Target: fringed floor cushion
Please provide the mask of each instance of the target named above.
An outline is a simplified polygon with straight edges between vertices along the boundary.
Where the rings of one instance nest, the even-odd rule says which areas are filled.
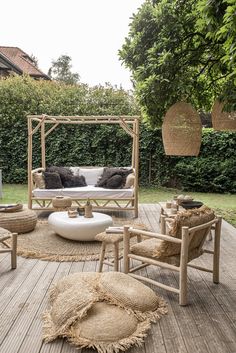
[[[73,344],[79,348],[90,348],[97,349],[99,353],[112,353],[120,350],[125,351],[133,345],[140,346],[152,322],[156,322],[162,315],[167,313],[166,303],[159,297],[148,287],[128,275],[118,272],[109,272],[105,273],[76,273],[63,278],[52,288],[49,299],[50,309],[44,313],[43,319],[44,323],[43,330],[43,337],[46,342],[52,341],[59,337],[65,337]]]

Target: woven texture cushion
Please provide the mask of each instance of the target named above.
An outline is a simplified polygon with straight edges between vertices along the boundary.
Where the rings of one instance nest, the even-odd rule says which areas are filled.
[[[68,276],[60,280],[50,293],[50,308],[44,315],[43,337],[48,342],[60,337],[67,337],[70,342],[80,348],[86,347],[96,349],[100,353],[109,353],[127,350],[133,345],[140,345],[146,335],[146,331],[150,328],[150,324],[160,318],[167,310],[165,302],[160,298],[149,288],[143,284],[129,276],[118,272],[110,272],[106,273],[79,273]]]
[[[45,189],[45,181],[44,176],[42,172],[36,172],[34,173],[33,174],[33,180],[37,188],[41,189]]]
[[[95,240],[101,241],[107,243],[115,243],[123,241],[123,232],[121,233],[106,233],[106,231],[101,233],[100,233],[95,236]],[[148,230],[147,226],[141,223],[135,222],[134,220],[134,223],[129,225],[132,227],[135,229]],[[132,237],[135,237],[136,235],[132,233],[130,233],[131,238]],[[128,222],[126,225],[128,225],[129,226]]]
[[[173,264],[179,265],[180,259],[180,244],[173,243],[152,238],[150,238],[140,243],[136,244],[131,247],[131,252],[136,255],[153,258],[157,258],[160,262],[161,261]],[[169,231],[169,235],[177,238],[181,239],[181,232],[183,226],[192,227],[205,223],[209,222],[215,218],[214,212],[206,206],[202,206],[202,207],[198,209],[194,209],[187,211],[180,212],[176,217]],[[189,255],[188,262],[200,255],[202,250],[201,245],[210,230],[210,226],[208,229],[198,230],[194,235],[190,244],[189,245]]]
[[[126,181],[124,188],[129,188],[134,186],[135,178],[135,177],[134,173],[131,173],[127,176]]]

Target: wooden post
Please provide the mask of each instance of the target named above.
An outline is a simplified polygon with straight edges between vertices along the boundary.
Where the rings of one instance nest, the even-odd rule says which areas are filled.
[[[160,216],[161,226],[160,228],[161,234],[166,234],[166,220],[165,222],[166,216],[162,215]]]
[[[128,256],[128,255],[130,251],[130,239],[129,226],[124,226],[124,244],[123,255],[124,269],[124,273],[129,273],[130,266],[129,264],[130,260]]]
[[[214,247],[213,266],[213,282],[217,284],[218,282],[219,284],[219,267],[220,249],[220,243],[221,231],[222,217],[217,217],[218,219],[218,221],[215,226],[215,230]]]
[[[11,260],[11,265],[12,269],[15,269],[17,266],[17,260],[16,256],[17,248],[17,233],[13,233],[12,236],[12,243]]]
[[[30,117],[28,117],[28,208],[31,209],[32,209],[32,173],[31,175],[32,167],[32,122]]]
[[[135,135],[133,135],[133,136],[132,151],[132,168],[135,168],[135,153],[136,149],[135,142],[136,144]],[[135,120],[133,123],[133,130],[135,133]]]
[[[119,243],[117,242],[115,243],[114,244],[114,271],[118,272],[119,270]]]
[[[139,120],[137,119],[135,119],[135,137],[134,135],[135,143],[135,196],[134,204],[135,212],[135,218],[139,217],[138,216],[138,189],[139,171]]]
[[[98,272],[102,272],[103,264],[105,255],[106,245],[105,241],[103,241],[102,244],[101,252],[100,252],[99,267]]]
[[[43,121],[41,125],[41,164],[42,168],[45,168],[46,167],[45,150],[45,122]]]
[[[179,304],[182,305],[186,305],[187,303],[187,270],[188,256],[189,236],[189,228],[187,227],[182,227],[182,240],[180,258],[180,280],[179,278],[180,285]]]

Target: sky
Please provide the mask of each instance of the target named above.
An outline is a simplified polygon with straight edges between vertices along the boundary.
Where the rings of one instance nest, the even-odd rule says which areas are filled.
[[[79,73],[81,82],[91,85],[103,84],[108,81],[113,85],[121,86],[125,89],[131,89],[130,72],[121,62],[118,57],[118,51],[124,42],[124,38],[128,35],[130,19],[144,1],[144,0],[25,0],[9,0],[1,2],[0,46],[15,46],[20,48],[28,54],[33,54],[38,60],[39,67],[43,72],[47,73],[52,61],[64,54],[69,55],[72,59],[72,71]]]

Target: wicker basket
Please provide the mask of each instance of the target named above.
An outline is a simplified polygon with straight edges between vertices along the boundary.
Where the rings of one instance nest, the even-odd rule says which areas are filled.
[[[24,233],[32,231],[35,227],[37,222],[37,216],[35,212],[31,210],[27,209],[23,210],[19,212],[3,213],[0,214],[0,227],[4,228],[10,231],[11,232],[20,233]]]
[[[236,113],[235,111],[231,112],[226,112],[222,111],[224,107],[224,102],[222,102],[216,101],[213,106],[211,116],[212,114],[212,124],[214,129],[217,130],[221,131],[228,130],[232,130],[236,131]]]
[[[52,199],[52,204],[55,209],[62,209],[60,210],[66,209],[70,207],[71,207],[72,203],[72,199],[70,197],[62,196],[58,196]]]
[[[166,155],[191,156],[197,156],[200,150],[201,140],[202,127],[201,122],[199,115],[195,109],[188,103],[182,102],[178,102],[169,108],[165,116],[162,127],[162,135],[164,147]]]

